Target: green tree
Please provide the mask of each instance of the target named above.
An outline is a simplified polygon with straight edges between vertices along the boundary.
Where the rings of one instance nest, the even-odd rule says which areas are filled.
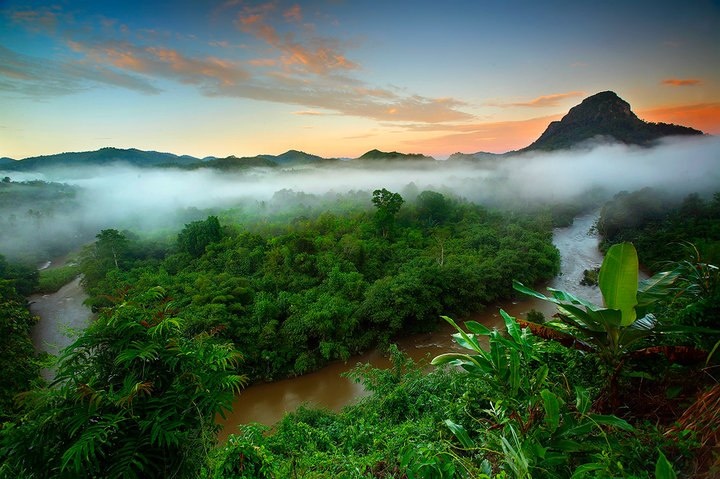
[[[0,279],[0,352],[0,372],[0,421],[8,420],[17,410],[15,399],[16,395],[29,390],[39,379],[39,364],[36,358],[31,336],[31,328],[35,323],[35,319],[30,313],[27,308],[25,299],[17,293],[10,280]]]
[[[215,441],[215,416],[228,408],[245,379],[235,373],[239,356],[230,343],[220,341],[207,332],[187,335],[185,323],[161,288],[154,288],[146,292],[124,300],[114,308],[106,310],[61,356],[54,385],[27,395],[23,421],[14,427],[6,428],[0,436],[0,476],[32,478],[163,478],[168,477],[195,478],[206,464],[207,453]]]
[[[373,191],[372,202],[377,209],[375,215],[375,220],[378,227],[381,232],[383,237],[387,237],[393,233],[396,215],[400,209],[404,201],[400,194],[391,192],[384,188]]]
[[[442,224],[447,220],[451,210],[451,205],[444,195],[433,191],[426,190],[419,194],[417,198],[417,210],[420,221],[432,226]]]
[[[93,287],[97,285],[106,275],[110,270],[118,270],[126,266],[129,252],[129,241],[126,235],[115,229],[105,229],[96,235],[96,239],[95,243],[84,248],[81,254],[80,265],[80,270],[84,276],[83,282],[86,286]]]
[[[184,229],[178,234],[177,241],[179,250],[187,253],[194,257],[199,257],[205,252],[205,248],[210,244],[219,241],[222,237],[222,230],[217,216],[210,216],[205,220],[192,222],[186,225]]]

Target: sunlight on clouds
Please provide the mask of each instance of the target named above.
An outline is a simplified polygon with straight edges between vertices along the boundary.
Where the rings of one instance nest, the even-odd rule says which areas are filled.
[[[669,79],[664,79],[661,83],[667,86],[676,86],[674,87],[683,86],[695,86],[700,84],[703,82],[699,79],[678,79],[673,78]]]
[[[513,107],[526,107],[537,108],[556,107],[561,105],[564,100],[579,98],[585,96],[585,93],[581,91],[570,91],[572,92],[544,95],[540,96],[525,102],[507,102],[489,103],[488,106]]]
[[[285,11],[284,16],[287,21],[298,22],[302,22],[302,14],[300,6],[296,4],[292,6],[292,7]]]
[[[645,110],[638,112],[638,116],[647,121],[679,124],[692,127],[707,133],[716,135],[720,134],[720,102],[714,102],[712,103],[707,103],[657,108]]]
[[[453,125],[406,125],[406,129],[410,132],[450,131],[452,133],[430,138],[425,137],[418,139],[403,141],[410,147],[430,154],[443,156],[456,151],[468,153],[473,153],[481,151],[497,153],[501,153],[522,148],[533,142],[546,128],[551,121],[559,120],[562,115],[549,116],[520,121],[508,121]]]

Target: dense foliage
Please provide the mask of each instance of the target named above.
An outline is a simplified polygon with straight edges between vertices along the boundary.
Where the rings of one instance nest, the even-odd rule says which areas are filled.
[[[586,348],[569,348],[535,338],[527,321],[518,321],[501,311],[507,329],[505,334],[472,321],[465,322],[467,332],[446,318],[458,331],[453,337],[468,353],[448,353],[435,358],[434,364],[450,363],[463,369],[435,370],[423,378],[419,368],[392,349],[393,368],[382,371],[365,366],[353,373],[373,394],[338,414],[304,409],[285,417],[271,432],[258,425],[245,425],[217,451],[211,474],[214,479],[262,477],[435,478],[606,478],[615,477],[673,479],[681,469],[693,474],[700,467],[704,477],[715,477],[719,463],[702,465],[692,460],[693,453],[712,457],[713,420],[718,412],[698,399],[692,427],[668,427],[677,416],[662,419],[659,404],[683,404],[676,397],[689,377],[696,388],[700,383],[697,366],[676,366],[673,373],[660,358],[644,363],[632,362],[630,373],[622,381],[623,395],[615,388],[607,392],[601,365],[612,356],[585,353]],[[642,325],[633,328],[634,323],[647,323],[653,304],[657,310],[672,297],[668,288],[671,282],[652,279],[640,286],[641,295],[623,293],[638,290],[637,280],[631,285],[627,278],[637,278],[637,260],[630,245],[618,245],[609,255],[601,270],[606,309],[559,291],[554,296],[563,314],[569,314],[593,335],[594,322],[607,321],[609,326],[628,323],[617,332],[625,345],[614,353],[627,354],[630,340],[647,339],[651,331]],[[625,418],[604,412],[602,394],[617,394],[615,410]],[[685,281],[680,271],[670,276],[673,281]],[[612,342],[598,341],[598,347],[612,348]],[[650,344],[662,344],[662,337],[654,336]],[[572,305],[587,307],[585,312],[573,310]],[[652,384],[650,396],[642,384]],[[625,308],[630,304],[639,317]],[[649,413],[652,422],[642,420]],[[605,336],[614,335],[609,327]]]
[[[215,440],[215,415],[229,408],[233,397],[245,379],[235,373],[239,356],[230,343],[216,339],[211,331],[190,331],[160,287],[119,299],[115,307],[104,310],[100,316],[63,354],[58,364],[54,384],[50,387],[35,390],[25,396],[23,415],[16,423],[6,425],[0,437],[0,476],[31,478],[153,478],[196,478],[204,466],[207,454]]]
[[[310,371],[331,360],[345,358],[379,344],[386,344],[400,332],[433,329],[441,313],[463,315],[512,294],[512,278],[521,278],[530,284],[557,274],[559,255],[553,244],[549,218],[492,213],[483,208],[433,192],[422,192],[412,204],[405,204],[400,194],[380,189],[373,195],[375,210],[364,208],[338,213],[322,212],[299,217],[289,223],[271,218],[237,227],[221,229],[217,217],[191,223],[178,235],[176,246],[162,258],[150,254],[143,244],[113,229],[101,232],[96,243],[87,250],[80,264],[95,307],[106,305],[109,297],[127,289],[162,286],[192,323],[191,327],[220,329],[223,337],[230,339],[245,356],[244,371],[252,378],[271,378]]]
[[[720,193],[716,193],[711,199],[706,199],[695,193],[689,195],[680,201],[666,193],[650,188],[646,188],[638,191],[619,193],[603,207],[598,223],[598,230],[603,236],[605,246],[625,241],[633,242],[637,248],[641,264],[656,272],[665,268],[663,262],[687,260],[687,252],[677,246],[681,243],[690,243],[694,244],[703,260],[714,265],[720,264]]]
[[[712,215],[719,197],[708,203],[694,196],[684,203],[697,206],[696,226],[704,233],[691,255],[675,256],[672,290],[638,287],[636,258],[630,275],[622,274],[631,247],[625,244],[612,250],[598,280],[607,303],[601,307],[559,291],[554,298],[580,327],[561,333],[596,347],[575,349],[538,338],[544,330],[502,313],[506,331],[500,332],[469,321],[453,337],[467,352],[441,356],[434,361],[460,367],[426,371],[389,344],[397,337],[435,327],[439,314],[460,316],[513,294],[513,279],[532,285],[558,273],[558,253],[551,242],[552,216],[494,212],[435,191],[393,193],[381,188],[372,194],[350,193],[329,204],[312,195],[282,191],[277,197],[296,206],[279,212],[262,203],[252,211],[238,209],[190,223],[169,241],[151,241],[117,229],[103,229],[81,254],[78,267],[99,319],[60,355],[55,384],[22,395],[20,414],[7,414],[0,435],[0,477],[144,477],[213,478],[500,478],[621,477],[670,479],[676,470],[693,471],[693,458],[711,426],[666,428],[691,401],[714,370],[676,364],[677,358],[631,356],[640,346],[654,354],[669,343],[654,334],[665,319],[676,327],[717,325],[718,269],[701,257],[718,238]],[[299,374],[377,345],[387,347],[393,364],[388,371],[360,366],[349,377],[362,382],[369,395],[339,413],[302,408],[286,417],[272,429],[248,423],[217,448],[215,414],[222,414],[244,381]],[[30,319],[14,288],[26,294],[34,289],[38,274],[0,262],[0,271],[11,281],[0,282],[0,318]],[[600,228],[628,235],[618,206],[625,201],[622,194],[604,209]],[[4,402],[33,385],[31,376],[21,384],[3,385]],[[31,357],[27,341],[8,348],[17,357]],[[684,337],[709,350],[717,337]],[[660,216],[669,231],[681,215]],[[696,424],[713,424],[712,407]],[[622,370],[611,377],[616,387],[607,389],[607,373]],[[640,242],[649,233],[638,226]],[[668,403],[675,414],[661,412]],[[14,379],[23,374],[9,368]]]
[[[39,381],[39,363],[36,357],[31,337],[31,328],[36,322],[28,310],[24,296],[32,291],[37,281],[37,272],[20,266],[8,264],[4,258],[0,255],[0,349],[1,353],[0,358],[0,422],[10,418],[17,412],[15,397],[19,394],[28,390]]]

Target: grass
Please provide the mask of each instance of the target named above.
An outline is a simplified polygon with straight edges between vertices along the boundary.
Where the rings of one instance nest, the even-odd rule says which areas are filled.
[[[42,294],[48,294],[56,292],[63,286],[67,284],[77,277],[79,273],[79,266],[76,264],[71,264],[40,271],[39,282],[36,292]]]

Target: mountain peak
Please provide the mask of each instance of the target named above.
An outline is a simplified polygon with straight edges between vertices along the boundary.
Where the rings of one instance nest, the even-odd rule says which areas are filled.
[[[597,138],[609,139],[619,142],[628,144],[647,145],[664,136],[683,135],[697,135],[703,132],[687,127],[662,123],[649,123],[640,119],[632,112],[630,104],[621,98],[614,91],[604,91],[588,97],[574,107],[559,121],[552,122],[541,136],[532,144],[523,150],[548,150],[564,148],[568,148],[583,142]]]
[[[629,103],[621,98],[614,91],[604,91],[591,96],[585,99],[578,105],[570,109],[568,114],[561,120],[570,123],[585,123],[591,121],[598,122],[615,121],[622,119],[629,121],[639,121],[638,117],[631,111],[631,107]]]
[[[435,160],[431,157],[417,153],[401,153],[396,151],[388,152],[384,152],[377,149],[373,149],[365,153],[356,159],[361,160]]]

